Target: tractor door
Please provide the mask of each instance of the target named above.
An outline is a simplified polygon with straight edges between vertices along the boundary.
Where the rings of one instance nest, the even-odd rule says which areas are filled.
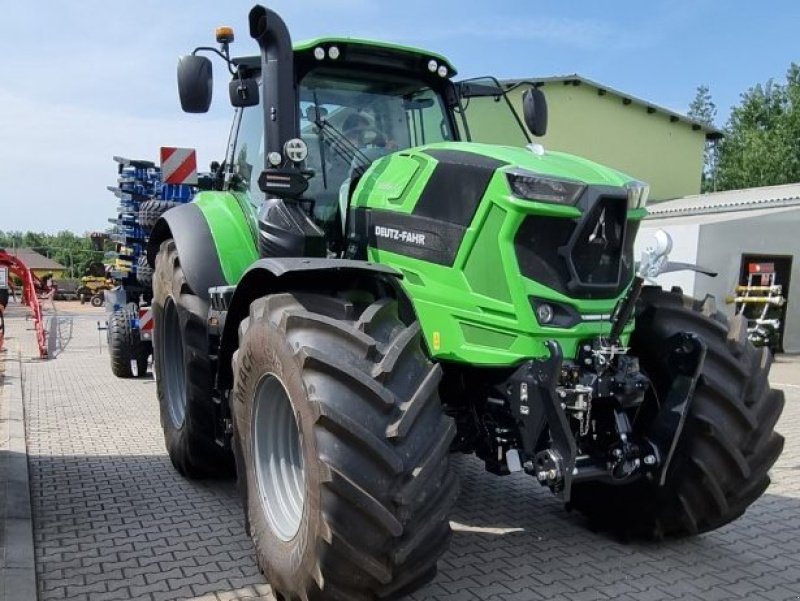
[[[228,188],[232,191],[246,196],[252,207],[257,207],[265,200],[265,196],[258,185],[258,178],[263,168],[264,162],[264,140],[263,111],[260,106],[253,106],[238,109],[232,130],[229,145],[229,155],[226,161],[228,165]]]

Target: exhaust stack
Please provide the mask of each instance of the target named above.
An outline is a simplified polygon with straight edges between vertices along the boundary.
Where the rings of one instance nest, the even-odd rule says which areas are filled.
[[[268,169],[267,157],[270,152],[277,152],[284,156],[283,147],[285,142],[299,136],[299,124],[297,110],[297,95],[294,74],[292,41],[287,26],[277,13],[260,5],[255,5],[249,13],[249,23],[250,35],[258,42],[261,53],[261,71],[262,101],[266,142],[264,157],[264,168]]]

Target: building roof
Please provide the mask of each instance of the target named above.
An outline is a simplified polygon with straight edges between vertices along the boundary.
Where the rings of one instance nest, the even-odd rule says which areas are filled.
[[[698,226],[743,220],[750,222],[762,217],[771,217],[787,214],[779,219],[789,222],[797,223],[800,216],[800,205],[795,206],[764,208],[756,210],[713,213],[694,215],[676,215],[658,216],[646,220],[642,226],[643,230],[650,228],[669,228],[688,225]]]
[[[6,252],[10,255],[18,257],[30,270],[64,270],[67,268],[30,248],[24,247],[13,248],[6,248]]]
[[[656,203],[648,207],[648,219],[660,219],[674,217],[725,213],[771,209],[779,209],[796,206],[800,206],[800,183],[742,189],[688,196],[678,199]]]
[[[567,75],[503,80],[503,83],[510,86],[525,83],[530,83],[538,86],[549,83],[562,83],[566,85],[587,85],[597,89],[599,95],[612,94],[622,99],[624,104],[633,104],[644,107],[652,114],[660,113],[668,116],[672,122],[682,122],[689,125],[695,130],[704,132],[707,139],[718,139],[724,137],[724,131],[697,120],[626,93],[576,74]]]

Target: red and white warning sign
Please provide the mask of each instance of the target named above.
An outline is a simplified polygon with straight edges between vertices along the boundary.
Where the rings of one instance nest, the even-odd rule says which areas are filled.
[[[162,177],[163,182],[170,184],[184,184],[197,185],[197,166],[196,153],[195,149],[170,147],[161,147],[160,154]]]
[[[142,333],[152,333],[154,325],[152,310],[149,306],[144,308],[139,308],[139,328]]]

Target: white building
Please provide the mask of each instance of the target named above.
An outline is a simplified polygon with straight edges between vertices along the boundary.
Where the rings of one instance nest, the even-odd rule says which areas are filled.
[[[664,274],[657,280],[666,288],[679,285],[687,295],[702,298],[709,293],[716,298],[718,308],[733,316],[734,310],[733,297],[737,285],[746,284],[749,266],[757,264],[774,266],[775,283],[781,285],[787,302],[782,309],[782,347],[785,352],[800,352],[800,262],[793,259],[800,248],[800,183],[722,192],[688,197],[654,204],[647,208],[651,214],[642,224],[636,245],[636,257],[650,241],[655,230],[664,229],[673,237],[674,245],[670,260],[697,264],[719,273],[715,279],[692,271]]]

